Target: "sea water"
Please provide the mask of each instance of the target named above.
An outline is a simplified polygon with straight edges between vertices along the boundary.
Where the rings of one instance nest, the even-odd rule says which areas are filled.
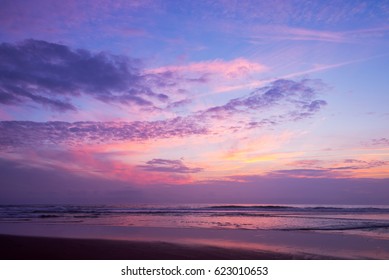
[[[78,224],[108,226],[152,227],[173,228],[191,228],[263,230],[296,231],[317,231],[334,232],[346,234],[363,235],[389,240],[389,206],[377,205],[372,206],[364,205],[286,205],[220,204],[131,204],[127,205],[0,205],[0,223],[64,224]]]

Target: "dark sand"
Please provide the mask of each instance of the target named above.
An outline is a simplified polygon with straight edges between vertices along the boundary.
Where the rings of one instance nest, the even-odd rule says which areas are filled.
[[[213,246],[193,245],[185,245],[163,242],[130,241],[97,239],[82,239],[39,237],[33,237],[6,235],[0,235],[0,259],[5,260],[191,260],[214,260],[231,259],[242,260],[246,259],[250,260],[280,260],[303,259],[322,259],[323,257],[312,255],[301,254],[301,255],[241,249],[232,249]]]

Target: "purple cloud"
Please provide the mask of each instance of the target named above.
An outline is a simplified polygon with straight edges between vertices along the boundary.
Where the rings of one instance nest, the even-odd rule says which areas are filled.
[[[202,171],[204,169],[200,168],[191,168],[187,166],[180,160],[157,159],[156,159],[153,159],[149,161],[144,165],[138,165],[138,168],[140,168],[147,171],[159,172],[178,173],[197,173]]]
[[[155,92],[155,89],[162,89],[175,86],[186,80],[175,73],[168,71],[157,73],[145,73],[140,66],[140,61],[124,56],[113,55],[106,53],[92,53],[83,49],[72,49],[63,45],[34,40],[27,40],[17,44],[10,44],[4,43],[0,45],[0,104],[11,105],[37,104],[61,112],[78,109],[74,102],[80,95],[87,95],[108,104],[113,103],[139,107],[149,110],[168,110],[190,103],[189,99],[175,101],[170,99],[168,95]],[[250,128],[261,127],[265,125],[273,125],[288,120],[298,120],[307,118],[318,112],[327,102],[316,98],[323,85],[319,80],[304,79],[300,81],[279,79],[266,86],[257,89],[247,96],[232,99],[223,105],[212,107],[200,112],[195,112],[189,117],[196,122],[205,122],[214,118],[223,119],[230,117],[236,114],[253,114],[257,115],[245,126]],[[272,110],[276,110],[278,114],[274,115],[265,115]],[[156,104],[164,104],[160,109]],[[285,113],[279,114],[280,110]]]
[[[340,174],[331,170],[321,169],[311,169],[305,168],[307,169],[298,169],[280,170],[276,170],[269,173],[268,175],[272,177],[298,177],[317,178],[333,178],[338,176],[335,176]]]
[[[349,165],[338,166],[340,167],[328,168],[331,170],[350,170],[367,169],[379,167],[387,165],[389,165],[389,161],[385,161],[375,160],[368,161],[353,159],[347,159],[343,161],[344,164],[348,164]]]
[[[329,177],[327,178],[343,177],[347,177],[349,175],[348,171],[357,170],[363,170],[375,168],[383,166],[389,165],[389,161],[385,161],[375,160],[368,161],[353,159],[346,159],[341,162],[338,162],[335,167],[323,167],[319,165],[326,162],[318,160],[304,160],[293,162],[291,165],[301,166],[302,168],[295,169],[277,170],[271,172],[267,175],[278,177],[278,176],[285,177],[299,177],[320,178]],[[330,162],[332,164],[337,162]]]
[[[34,147],[37,145],[54,145],[62,143],[72,145],[91,143],[103,143],[121,141],[137,141],[151,139],[157,139],[175,137],[183,137],[196,134],[205,134],[208,132],[206,128],[197,124],[189,118],[184,118],[178,117],[176,118],[162,121],[144,122],[139,121],[131,122],[46,122],[14,121],[4,121],[0,122],[0,148],[27,147]]]
[[[169,109],[173,109],[177,108],[190,104],[192,101],[191,100],[186,98],[187,99],[178,100],[180,101],[172,102],[168,107]]]
[[[325,100],[316,99],[320,91],[324,88],[324,84],[319,80],[305,79],[297,81],[281,79],[273,82],[268,86],[258,88],[249,95],[244,97],[232,99],[224,105],[212,107],[200,113],[203,118],[209,118],[222,119],[227,118],[239,113],[250,113],[263,115],[274,109],[280,109],[286,113],[270,116],[261,120],[250,122],[247,126],[252,128],[256,126],[262,126],[265,124],[269,124],[273,125],[285,119],[292,120],[298,120],[310,117],[319,111],[324,106],[328,104]]]
[[[154,107],[154,101],[165,102],[169,100],[167,95],[154,92],[151,87],[161,78],[155,76],[151,82],[150,75],[143,75],[140,68],[140,61],[123,56],[112,55],[107,53],[92,53],[83,49],[74,50],[64,45],[30,39],[17,44],[1,43],[0,48],[0,103],[7,105],[14,104],[34,103],[48,107],[53,110],[58,111],[77,110],[71,99],[83,95],[87,95],[106,103],[116,103],[139,106]]]
[[[0,146],[4,148],[64,143],[68,144],[97,143],[124,141],[135,141],[175,137],[183,137],[191,135],[207,134],[211,132],[207,127],[208,123],[214,118],[231,119],[232,123],[235,114],[254,114],[252,120],[246,124],[237,126],[230,126],[232,130],[243,129],[251,129],[272,126],[290,119],[291,115],[299,114],[301,118],[313,115],[326,102],[321,100],[314,100],[321,84],[319,81],[306,79],[301,81],[278,80],[265,87],[258,89],[246,97],[233,99],[222,106],[213,107],[203,111],[195,112],[187,116],[157,121],[111,122],[47,122],[7,121],[0,122]],[[111,86],[110,78],[95,86],[86,82],[81,77],[61,84],[54,73],[54,76],[35,85],[39,84],[41,89],[55,87],[65,95],[78,94],[76,88],[84,88],[87,93],[90,87],[97,91],[88,93],[105,102],[115,102],[126,103],[131,102],[140,106],[154,106],[145,98],[150,96],[156,99],[163,100],[169,99],[166,95],[162,94],[157,95],[145,88],[139,90],[131,89],[124,93],[115,95],[110,93],[111,88],[121,89],[127,87],[127,82],[123,81]],[[38,95],[41,93],[33,92],[34,98],[41,98],[45,104],[55,104],[56,109],[72,107],[71,103],[62,102],[58,99]],[[7,91],[4,96],[9,96],[8,102],[24,102],[25,95]],[[274,107],[278,110],[279,106],[286,112],[277,116],[269,115],[268,111]],[[58,45],[53,50],[57,48],[70,56],[76,55],[66,47]],[[13,78],[18,88],[25,87],[29,90],[27,83],[20,82],[20,78]],[[191,101],[186,99],[169,104],[174,107],[183,105]],[[34,81],[34,75],[39,76],[39,72],[32,73],[30,79]],[[139,76],[134,76],[134,83],[140,80]],[[116,81],[115,74],[108,74],[114,76],[112,81]],[[92,61],[95,57],[88,54]],[[19,74],[25,78],[29,75]],[[5,79],[7,87],[9,81]],[[57,60],[57,64],[63,63]],[[48,45],[50,51],[52,46]],[[297,108],[301,110],[296,113]],[[129,65],[125,64],[124,69]],[[67,88],[70,92],[65,92]]]
[[[382,138],[378,139],[372,139],[371,141],[371,145],[376,146],[389,146],[389,139],[387,138]]]
[[[270,126],[277,125],[277,122],[273,120],[267,119],[266,118],[259,121],[254,121],[247,123],[246,128],[250,129],[261,128],[266,126]]]
[[[280,102],[283,102],[299,104],[304,109],[313,110],[312,102],[317,103],[323,103],[319,100],[311,101],[317,94],[317,85],[321,85],[320,81],[307,79],[300,81],[296,81],[280,79],[273,82],[268,86],[262,87],[255,90],[248,96],[241,98],[232,99],[226,105],[211,108],[206,111],[214,111],[220,108],[227,111],[234,112],[244,110],[256,110],[269,107],[280,104]]]
[[[294,166],[298,166],[306,168],[320,165],[323,161],[321,160],[299,160],[291,163],[290,165]]]

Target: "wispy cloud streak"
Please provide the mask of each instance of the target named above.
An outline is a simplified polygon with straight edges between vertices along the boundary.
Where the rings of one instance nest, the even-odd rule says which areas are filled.
[[[337,43],[346,42],[350,39],[340,32],[334,32],[317,30],[311,29],[299,28],[295,28],[287,26],[279,26],[276,25],[272,26],[259,26],[253,29],[254,34],[251,39],[283,40],[306,41],[314,41],[335,42]]]

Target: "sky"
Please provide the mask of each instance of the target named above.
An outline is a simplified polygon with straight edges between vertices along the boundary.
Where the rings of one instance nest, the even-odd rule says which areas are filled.
[[[0,203],[286,203],[309,204],[389,204],[389,17],[389,1],[333,0],[325,1],[263,0],[141,0],[123,1],[96,0],[92,1],[0,0]]]

